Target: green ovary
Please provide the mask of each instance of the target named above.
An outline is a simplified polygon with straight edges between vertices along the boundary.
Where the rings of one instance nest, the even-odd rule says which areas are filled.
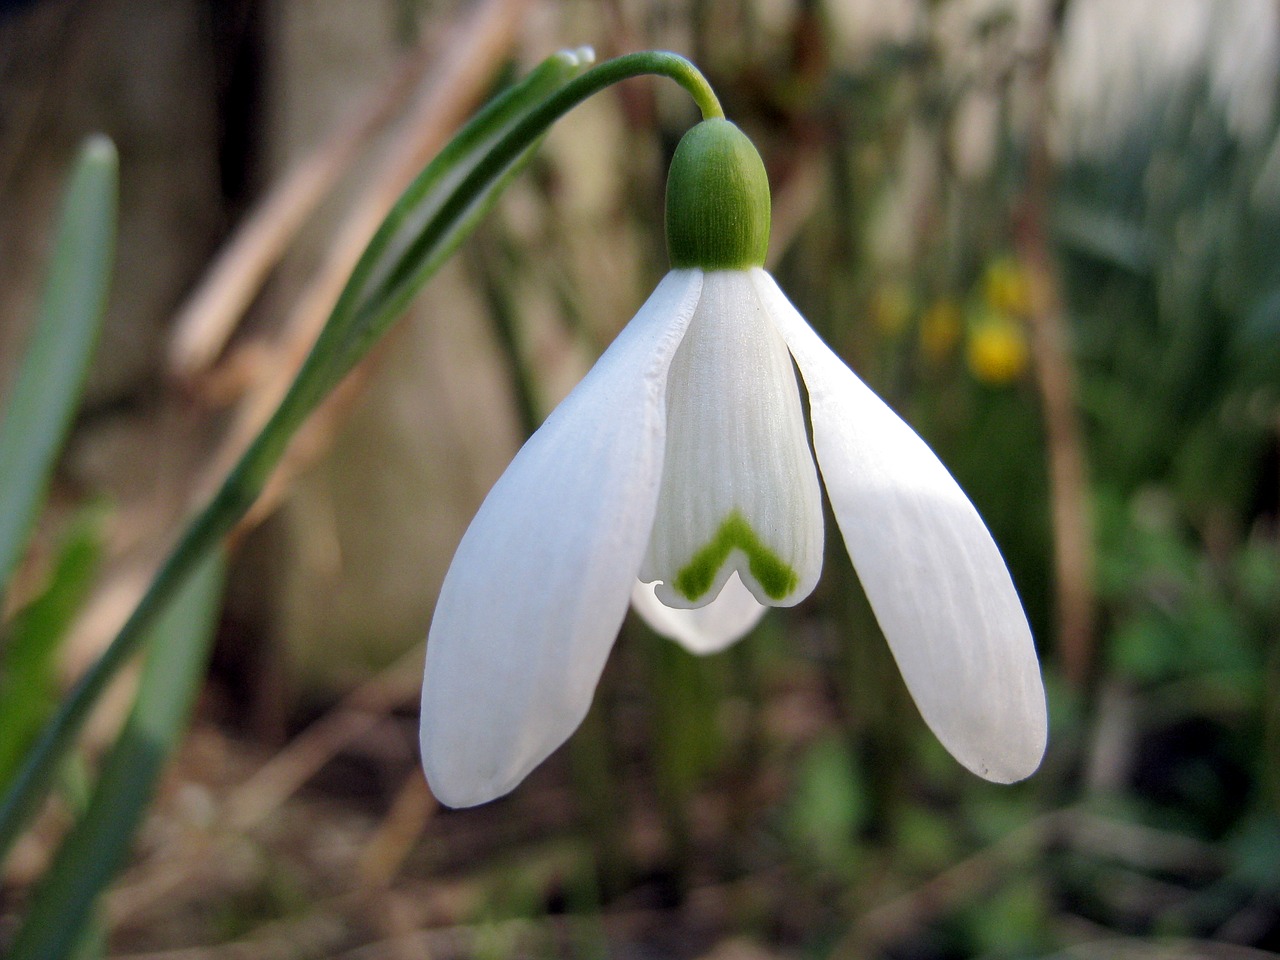
[[[796,588],[799,575],[761,541],[742,514],[735,510],[728,514],[711,541],[696,553],[687,565],[680,570],[673,581],[673,587],[688,600],[695,601],[709,591],[718,572],[735,548],[747,556],[750,573],[770,599],[780,600]]]

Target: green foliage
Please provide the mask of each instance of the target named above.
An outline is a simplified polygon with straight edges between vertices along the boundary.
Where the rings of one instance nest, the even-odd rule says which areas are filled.
[[[1091,422],[1096,478],[1125,497],[1152,482],[1173,484],[1181,501],[1201,516],[1223,508],[1239,515],[1254,491],[1264,437],[1274,418],[1275,338],[1267,339],[1280,277],[1273,253],[1280,212],[1254,189],[1262,177],[1269,143],[1241,143],[1230,132],[1224,115],[1204,85],[1194,82],[1164,91],[1164,102],[1108,151],[1076,158],[1064,171],[1057,206],[1067,289],[1079,339],[1082,402]]]
[[[1119,678],[1150,684],[1185,678],[1216,682],[1245,702],[1257,703],[1262,693],[1261,680],[1273,611],[1280,597],[1276,582],[1274,546],[1259,542],[1244,543],[1222,564],[1210,563],[1179,521],[1173,502],[1152,492],[1127,507],[1108,497],[1099,500],[1099,576],[1102,595],[1114,613],[1109,651],[1112,669]]]
[[[787,828],[797,848],[816,865],[849,878],[859,867],[858,838],[870,815],[868,793],[861,770],[846,741],[835,734],[827,734],[807,748],[798,765],[795,784],[788,811]]]
[[[1001,887],[991,895],[983,897],[981,902],[964,915],[964,937],[971,945],[971,955],[992,958],[1016,958],[1034,956],[1052,947],[1054,942],[1047,929],[1052,912],[1051,899],[1041,884],[1033,880],[1029,882],[1014,882]]]
[[[58,701],[57,654],[75,616],[79,613],[97,574],[101,552],[103,510],[91,507],[82,513],[67,533],[44,590],[17,614],[7,629],[7,639],[0,654],[0,729],[6,733],[0,740],[0,790],[7,786],[21,758]]]
[[[190,711],[202,683],[220,608],[225,561],[221,550],[208,555],[156,621],[132,711],[104,763],[86,808],[60,849],[52,866],[36,889],[22,925],[7,955],[13,960],[55,960],[71,951],[83,936],[97,898],[124,861],[164,765],[185,732]]]
[[[955,820],[944,811],[915,803],[906,805],[897,818],[894,830],[889,839],[889,846],[894,852],[896,868],[911,876],[925,876],[938,872],[957,859],[965,848]]]
[[[118,167],[115,146],[104,137],[92,137],[82,146],[65,191],[45,287],[28,349],[22,361],[0,425],[0,608],[12,575],[27,547],[28,537],[44,502],[49,479],[76,410],[105,312],[115,245]],[[63,545],[44,590],[26,605],[4,629],[0,661],[0,785],[4,796],[12,796],[15,771],[57,702],[56,673],[61,645],[93,582],[101,540],[96,516],[90,511],[74,526]],[[91,949],[97,935],[86,914],[79,922],[62,927],[69,937],[60,955],[76,947]]]
[[[113,259],[116,227],[117,159],[114,145],[104,137],[93,137],[82,146],[64,196],[48,274],[32,337],[0,422],[0,602],[42,505],[48,480],[75,411],[103,319]]]

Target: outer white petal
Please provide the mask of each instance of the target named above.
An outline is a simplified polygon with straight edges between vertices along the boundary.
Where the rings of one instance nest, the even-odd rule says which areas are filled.
[[[653,534],[639,578],[647,582],[660,581],[655,594],[667,606],[688,608],[704,605],[718,594],[734,570],[761,603],[788,607],[808,596],[820,575],[823,543],[823,520],[820,488],[806,430],[795,371],[785,343],[769,321],[748,270],[707,272],[697,310],[672,362],[667,388],[668,428],[662,485]]]
[[[834,512],[856,570],[909,689],[928,725],[952,754],[975,774],[997,782],[1012,782],[1029,776],[1039,764],[1046,744],[1046,705],[1035,649],[1027,621],[1003,559],[976,510],[929,447],[822,342],[763,269],[752,273],[773,319],[792,352],[808,388],[816,454]]]
[[[657,597],[654,584],[636,580],[631,599],[633,608],[655,632],[675,641],[693,654],[704,655],[720,652],[742,637],[756,625],[767,610],[744,585],[735,570],[728,579],[716,599],[701,607],[690,609],[677,609],[666,606]]]
[[[444,581],[428,639],[421,716],[421,745],[428,782],[440,802],[455,808],[480,804],[508,792],[575,730],[589,707],[595,686],[623,618],[652,525],[664,454],[666,371],[696,306],[702,283],[701,271],[672,271],[584,379],[527,442],[489,494],[463,538]]]

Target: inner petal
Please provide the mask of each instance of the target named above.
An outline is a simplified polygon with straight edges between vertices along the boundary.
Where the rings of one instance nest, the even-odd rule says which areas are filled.
[[[656,584],[657,599],[671,608],[697,608],[712,601],[734,571],[761,604],[790,606],[810,594],[821,569],[823,525],[819,484],[805,428],[797,382],[788,349],[770,322],[746,271],[717,271],[706,274],[699,304],[670,369],[667,384],[667,430],[665,459],[656,519],[640,579]]]

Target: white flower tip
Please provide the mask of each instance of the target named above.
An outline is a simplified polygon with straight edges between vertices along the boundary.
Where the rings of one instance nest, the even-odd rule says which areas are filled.
[[[525,774],[515,777],[484,776],[468,765],[449,764],[447,755],[442,758],[434,755],[423,741],[423,764],[428,786],[439,803],[450,808],[459,809],[477,806],[491,801],[507,794],[516,787]]]
[[[943,694],[930,695],[927,688],[918,687],[913,693],[926,721],[945,748],[964,766],[976,775],[994,783],[1009,784],[1026,779],[1039,768],[1046,750],[1048,721],[1045,695],[1029,631],[1025,630],[1025,643],[1019,643],[983,682],[955,684],[967,688],[968,695],[958,698],[948,698]]]
[[[792,353],[809,390],[814,449],[837,523],[868,599],[922,717],[952,755],[972,772],[992,782],[1011,783],[1032,775],[1044,755],[1047,730],[1045,698],[1033,639],[1005,561],[980,516],[942,463],[914,431],[847,368],[796,311],[764,270],[751,273],[765,306]]]
[[[1042,715],[1039,722],[1032,720],[1027,728],[1009,733],[991,752],[974,755],[967,752],[963,754],[952,751],[958,760],[970,771],[988,781],[1000,784],[1011,784],[1026,779],[1036,772],[1044,757],[1047,740],[1047,728]]]

